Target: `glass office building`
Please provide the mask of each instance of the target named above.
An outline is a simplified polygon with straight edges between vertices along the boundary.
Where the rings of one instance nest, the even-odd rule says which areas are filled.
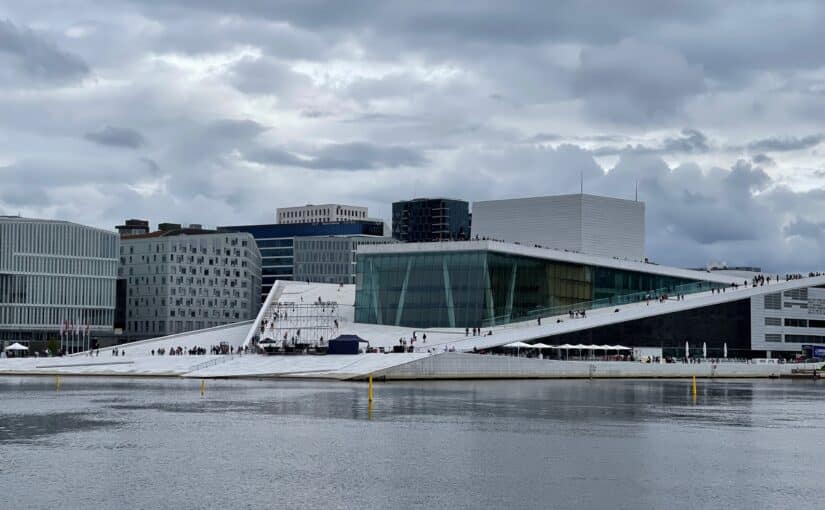
[[[393,202],[392,207],[392,236],[403,242],[428,242],[470,239],[470,218],[468,202],[461,200],[438,198],[418,198],[411,200]]]
[[[248,232],[254,237],[261,254],[262,281],[261,296],[261,302],[265,301],[267,295],[277,280],[294,280],[294,242],[296,238],[315,236],[384,236],[384,225],[381,221],[365,220],[331,223],[269,224],[218,227],[219,231],[236,232]]]
[[[118,240],[117,233],[68,222],[7,216],[0,216],[0,349],[6,344],[19,342],[37,349],[43,349],[49,339],[71,337],[73,348],[78,348],[81,337],[112,335],[115,310]]]
[[[414,327],[483,327],[563,314],[572,309],[590,309],[644,300],[648,294],[685,294],[709,290],[722,284],[675,276],[634,271],[477,249],[464,251],[435,250],[388,253],[358,253],[355,322]]]

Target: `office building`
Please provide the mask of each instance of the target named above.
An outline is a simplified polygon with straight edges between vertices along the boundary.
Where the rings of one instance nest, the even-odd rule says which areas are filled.
[[[583,194],[563,195],[473,202],[472,238],[485,238],[523,244],[531,246],[536,245],[588,254],[640,261],[645,259],[645,206],[643,202]]]
[[[367,207],[352,206],[340,204],[323,204],[319,205],[308,205],[295,207],[277,208],[277,224],[312,223],[325,223],[348,222],[368,219],[368,211]]]
[[[429,242],[468,239],[470,235],[470,222],[469,207],[467,201],[441,198],[419,198],[411,200],[394,202],[392,206],[392,236],[403,242]]]
[[[125,306],[123,313],[124,333],[130,339],[159,336],[212,327],[254,318],[260,306],[261,256],[253,237],[249,233],[205,230],[195,224],[183,229],[179,224],[165,223],[161,230],[144,234],[122,236],[121,240],[118,276],[122,278],[124,295],[121,301]]]
[[[294,280],[299,281],[346,284],[354,284],[356,273],[356,253],[359,246],[399,242],[391,237],[360,235],[344,236],[318,236],[296,237],[293,244],[294,266]]]
[[[349,222],[309,224],[311,223],[244,225],[219,227],[219,231],[234,232],[247,232],[253,236],[260,250],[262,258],[262,292],[261,299],[265,299],[276,280],[294,280],[294,242],[296,238],[322,236],[373,236],[382,237],[384,232],[384,225],[381,221],[365,220],[357,220]]]
[[[117,233],[69,222],[4,216],[0,216],[0,346],[17,342],[41,351],[50,339],[59,341],[67,351],[78,350],[81,345],[93,344],[95,335],[111,335],[114,321],[118,242]]]

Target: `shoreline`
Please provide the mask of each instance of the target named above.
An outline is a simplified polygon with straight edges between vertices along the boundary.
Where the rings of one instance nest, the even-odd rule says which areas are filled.
[[[413,380],[497,380],[562,379],[710,379],[784,378],[814,379],[814,375],[792,374],[795,369],[819,370],[822,364],[786,363],[748,363],[734,362],[712,363],[647,363],[624,361],[552,360],[451,352],[436,354],[366,354],[347,356],[298,356],[284,357],[249,355],[237,356],[215,356],[135,357],[127,361],[91,362],[81,358],[28,358],[0,361],[0,376],[149,377],[200,379],[270,379],[366,381],[371,375],[375,381]]]

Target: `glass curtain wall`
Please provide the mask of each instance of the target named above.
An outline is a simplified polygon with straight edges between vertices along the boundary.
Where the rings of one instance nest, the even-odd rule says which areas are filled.
[[[594,308],[644,299],[644,293],[651,292],[689,293],[708,289],[715,284],[686,279],[483,251],[358,255],[356,286],[356,322],[423,328],[430,327],[482,327],[562,314],[569,308]]]

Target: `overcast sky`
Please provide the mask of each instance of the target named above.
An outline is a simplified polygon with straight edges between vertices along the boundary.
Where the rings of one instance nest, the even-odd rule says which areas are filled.
[[[473,200],[578,192],[581,174],[586,192],[632,199],[636,181],[647,208],[647,253],[659,263],[697,267],[712,261],[756,265],[772,271],[824,269],[822,250],[825,245],[825,124],[825,6],[820,2],[623,0],[410,2],[233,0],[29,1],[0,3],[0,213],[64,219],[110,228],[127,218],[217,224],[273,222],[276,207],[328,202],[369,206],[372,215],[389,219],[391,201],[435,194]]]

